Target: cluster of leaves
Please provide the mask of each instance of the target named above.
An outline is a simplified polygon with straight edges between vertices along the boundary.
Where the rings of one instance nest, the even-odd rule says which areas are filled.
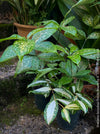
[[[83,46],[84,47],[92,47],[99,48],[100,34],[100,4],[99,0],[70,0],[64,1],[66,0],[59,0],[58,3],[60,9],[62,13],[65,18],[68,16],[70,16],[74,15],[76,18],[77,19],[73,19],[75,20],[68,25],[73,25],[78,28],[83,29],[86,33],[87,38],[86,39],[84,44],[84,46],[82,42],[81,47]],[[92,41],[92,46],[91,44]]]
[[[4,62],[18,56],[19,60],[17,66],[15,75],[17,75],[23,72],[30,73],[28,74],[33,74],[33,73],[37,74],[35,79],[32,83],[27,86],[30,87],[43,86],[35,90],[30,91],[30,93],[41,94],[47,97],[51,94],[52,94],[50,101],[47,105],[44,111],[44,117],[47,123],[50,124],[55,118],[57,114],[59,106],[59,104],[62,108],[61,112],[62,118],[70,123],[71,119],[70,118],[70,112],[74,112],[78,110],[81,110],[85,112],[83,113],[87,113],[88,109],[88,108],[92,108],[92,104],[89,97],[86,97],[86,95],[82,94],[81,91],[83,87],[83,82],[86,81],[92,84],[97,85],[97,81],[95,80],[94,76],[90,75],[90,70],[87,70],[87,59],[94,59],[94,60],[98,58],[100,51],[96,49],[87,48],[79,50],[79,48],[72,44],[67,45],[69,46],[64,47],[60,45],[54,44],[51,42],[46,40],[52,36],[55,32],[63,30],[66,37],[70,37],[73,36],[74,38],[83,39],[85,38],[85,33],[81,30],[78,29],[73,26],[65,26],[69,23],[75,18],[72,16],[63,21],[59,24],[55,21],[52,20],[48,21],[44,21],[43,24],[45,25],[44,28],[39,28],[30,32],[27,36],[27,39],[18,35],[15,34],[9,37],[4,39],[0,39],[0,42],[7,40],[12,40],[12,39],[16,40],[13,44],[6,49],[0,59],[0,63]],[[36,54],[37,50],[40,53]],[[31,39],[29,38],[32,37]]]

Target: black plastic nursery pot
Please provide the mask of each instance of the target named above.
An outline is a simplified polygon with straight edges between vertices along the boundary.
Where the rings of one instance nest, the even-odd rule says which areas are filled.
[[[38,109],[42,111],[44,111],[45,107],[50,100],[50,96],[46,98],[42,95],[38,95],[36,94],[34,95],[35,99],[35,103]]]
[[[60,107],[57,115],[57,123],[59,127],[60,128],[64,130],[68,130],[72,131],[77,125],[77,124],[80,119],[81,111],[78,111],[74,114],[70,114],[71,121],[70,124],[66,121],[64,120],[63,119],[61,115],[61,109]]]

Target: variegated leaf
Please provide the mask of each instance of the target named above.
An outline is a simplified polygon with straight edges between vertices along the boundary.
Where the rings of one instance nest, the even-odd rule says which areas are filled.
[[[61,115],[64,120],[66,120],[69,124],[71,121],[70,114],[68,110],[64,108],[61,110]]]
[[[57,101],[53,100],[54,101],[50,101],[47,105],[44,111],[44,118],[49,126],[50,122],[51,124],[52,122],[55,118],[57,114],[58,110],[58,105]]]

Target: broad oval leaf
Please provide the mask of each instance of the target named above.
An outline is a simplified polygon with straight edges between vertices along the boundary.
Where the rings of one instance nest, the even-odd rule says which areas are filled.
[[[5,49],[5,51],[4,52],[0,58],[0,62],[4,62],[11,59],[16,57],[17,56],[14,50],[14,49],[13,45],[9,46]]]
[[[14,73],[19,74],[23,72],[35,70],[38,70],[40,66],[40,60],[35,56],[24,56],[22,60],[19,60],[19,61],[17,65],[16,72]],[[26,65],[26,63],[27,63],[27,64]]]
[[[28,93],[41,94],[42,95],[50,93],[51,89],[50,87],[44,87],[34,90],[33,90]]]
[[[71,122],[70,114],[68,110],[64,108],[61,110],[61,115],[63,119],[69,123]]]
[[[54,101],[50,101],[47,105],[44,111],[44,118],[46,121],[48,125],[53,122],[53,121],[56,117],[58,110],[58,105],[57,101],[53,100]]]
[[[62,96],[63,97],[71,99],[72,97],[70,93],[68,92],[66,92],[68,91],[61,88],[54,88],[53,90],[58,94]]]
[[[36,44],[34,49],[42,52],[49,52],[56,53],[57,52],[56,47],[54,44],[48,41],[44,41],[46,42],[43,42]]]
[[[39,81],[34,81],[28,85],[28,89],[30,87],[32,87],[41,85],[48,82],[44,80],[37,80]]]
[[[35,44],[36,43],[32,40],[26,40],[28,39],[24,40],[21,40],[15,41],[13,45],[14,45],[14,50],[16,54],[20,57],[30,53],[34,48]]]
[[[53,21],[49,21],[51,22],[49,23],[43,28],[39,28],[30,32],[27,37],[28,38],[30,38],[32,35],[32,39],[36,42],[34,43],[39,43],[47,39],[54,34],[57,30],[59,26],[58,23],[52,20]]]

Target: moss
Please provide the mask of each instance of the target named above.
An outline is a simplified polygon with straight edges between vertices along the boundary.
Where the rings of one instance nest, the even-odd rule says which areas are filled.
[[[23,97],[21,98],[17,101],[16,102],[9,105],[1,111],[0,112],[0,123],[3,124],[9,125],[13,125],[19,117],[19,116],[28,114],[29,115],[33,115],[37,116],[41,114],[42,114],[42,112],[36,108],[36,106],[34,102],[34,97],[32,96],[28,96],[30,97]]]

